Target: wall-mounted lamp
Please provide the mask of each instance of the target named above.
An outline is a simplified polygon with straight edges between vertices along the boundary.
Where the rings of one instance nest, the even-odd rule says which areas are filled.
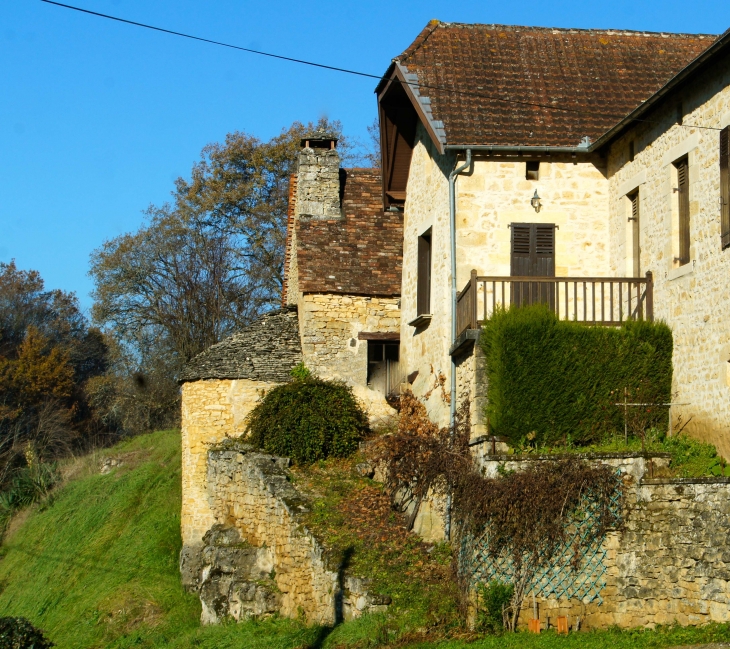
[[[542,205],[541,204],[541,200],[538,194],[537,190],[535,190],[534,194],[530,202],[531,206],[535,209],[536,213],[539,213],[541,209]]]

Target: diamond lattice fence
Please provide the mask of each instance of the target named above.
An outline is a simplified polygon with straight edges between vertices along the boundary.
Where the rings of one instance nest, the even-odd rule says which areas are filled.
[[[574,513],[568,525],[565,543],[549,562],[542,557],[538,561],[539,568],[525,592],[546,598],[552,596],[557,598],[580,599],[586,604],[596,601],[600,605],[603,601],[601,593],[606,584],[606,570],[605,559],[607,552],[603,536],[596,535],[598,504],[588,491],[583,495],[580,505]],[[495,556],[489,550],[488,530],[477,537],[465,535],[461,544],[459,559],[462,572],[468,579],[471,587],[496,581],[512,583],[514,575],[514,566],[508,550],[504,549]],[[617,474],[616,488],[611,496],[610,509],[616,520],[620,518],[621,486],[620,474]],[[579,553],[578,561],[574,561],[576,548]]]

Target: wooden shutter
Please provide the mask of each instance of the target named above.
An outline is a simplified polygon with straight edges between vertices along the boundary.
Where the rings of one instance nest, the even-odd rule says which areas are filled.
[[[555,228],[554,224],[544,224],[515,223],[511,224],[511,276],[533,276],[550,277],[555,275]]]
[[[544,277],[553,277],[555,274],[555,226],[552,224],[536,224],[534,228],[535,246],[535,269],[532,275]]]
[[[690,259],[690,225],[689,202],[689,175],[688,160],[685,158],[676,163],[678,179],[678,190],[679,198],[678,202],[679,214],[679,264],[682,265],[689,263]]]
[[[720,174],[721,196],[721,244],[723,250],[730,246],[730,126],[726,126],[720,133]]]
[[[421,315],[430,314],[430,297],[431,275],[431,236],[430,231],[418,238],[418,266],[417,289],[417,315]]]
[[[640,204],[639,191],[637,190],[628,197],[631,203],[631,215],[630,220],[632,223],[632,245],[633,267],[633,273],[634,277],[640,277],[640,271]]]
[[[532,224],[521,224],[513,223],[511,226],[511,276],[527,276],[531,275],[532,262],[531,245]]]
[[[555,277],[555,224],[512,223],[511,228],[511,276],[546,277]],[[538,302],[545,302],[554,305],[554,284],[526,282],[512,282],[511,287],[511,296],[512,302],[520,305]]]

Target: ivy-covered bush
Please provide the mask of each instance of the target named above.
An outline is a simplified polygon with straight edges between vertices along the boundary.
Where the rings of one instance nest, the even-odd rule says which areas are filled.
[[[33,626],[27,619],[20,617],[0,617],[0,649],[48,649],[56,645],[46,638],[42,631]]]
[[[479,583],[476,588],[477,609],[476,626],[478,630],[493,633],[501,633],[508,626],[507,621],[514,592],[514,585],[494,580],[486,584]]]
[[[306,464],[330,457],[345,457],[356,451],[368,425],[367,415],[356,399],[350,387],[341,382],[327,381],[299,371],[292,382],[278,386],[268,392],[262,400],[251,412],[247,421],[247,433],[252,444],[268,453],[292,458],[296,464]]]
[[[570,443],[582,445],[600,441],[608,434],[624,431],[624,408],[614,405],[626,399],[633,403],[669,403],[671,395],[673,335],[666,324],[632,320],[619,327],[592,326],[561,320],[544,304],[499,311],[485,324],[480,343],[485,353],[488,385],[487,414],[492,432],[508,438],[513,445],[524,445],[524,439],[534,440],[536,447]],[[627,408],[630,432],[640,435],[649,427],[667,427],[667,407]]]

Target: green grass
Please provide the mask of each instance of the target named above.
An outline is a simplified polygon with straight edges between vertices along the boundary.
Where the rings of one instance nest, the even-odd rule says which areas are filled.
[[[43,629],[59,648],[196,647],[207,649],[335,649],[339,647],[369,648],[388,645],[450,649],[487,649],[658,648],[715,641],[730,641],[728,626],[711,626],[698,629],[669,628],[646,632],[579,633],[565,638],[549,633],[538,636],[520,634],[481,638],[466,635],[449,640],[438,639],[424,628],[409,628],[406,602],[392,616],[373,616],[341,625],[333,630],[306,626],[300,622],[281,619],[208,627],[199,626],[200,607],[197,596],[183,592],[178,576],[180,489],[180,437],[176,431],[166,431],[138,437],[114,448],[64,467],[68,482],[49,501],[13,522],[0,550],[0,616],[24,616]],[[102,455],[121,457],[125,463],[104,476],[98,473]],[[378,583],[384,588],[397,586],[397,576],[384,574]],[[369,555],[362,559],[374,566],[381,560]]]
[[[566,445],[544,446],[536,446],[526,440],[511,452],[516,454],[523,453],[543,455],[557,455],[565,453],[605,453],[640,452],[644,449],[648,452],[670,453],[670,476],[684,478],[730,476],[730,466],[719,454],[712,444],[702,442],[684,434],[671,437],[667,437],[654,428],[646,432],[643,449],[641,439],[632,435],[626,441],[622,435],[609,436],[600,443],[582,446],[575,446],[568,441]]]

